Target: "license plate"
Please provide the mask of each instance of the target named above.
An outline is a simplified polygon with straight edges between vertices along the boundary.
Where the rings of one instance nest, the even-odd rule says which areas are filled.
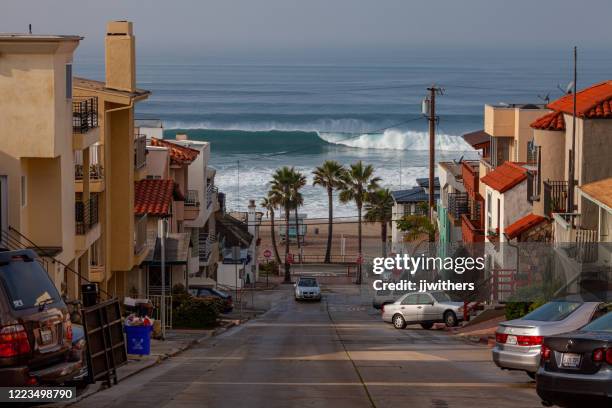
[[[581,360],[581,356],[580,354],[570,353],[563,353],[562,358],[561,364],[563,367],[572,368],[578,368],[580,365]]]
[[[513,335],[508,335],[506,343],[512,345],[516,345],[517,343],[517,337]]]
[[[53,334],[52,334],[51,330],[45,329],[40,329],[40,333],[41,339],[42,344],[47,344],[52,342],[53,338]]]

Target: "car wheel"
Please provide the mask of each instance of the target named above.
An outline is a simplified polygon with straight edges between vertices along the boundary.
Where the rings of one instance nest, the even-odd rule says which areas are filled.
[[[396,329],[404,329],[406,326],[406,322],[402,315],[401,314],[397,314],[393,316],[393,324]]]
[[[425,322],[427,323],[421,323],[421,327],[426,330],[428,330],[432,328],[433,327],[433,323],[429,322]]]
[[[527,372],[527,375],[533,380],[535,380],[536,376],[536,373],[534,372]]]
[[[446,311],[444,315],[444,321],[447,327],[452,327],[456,326],[458,321],[456,316],[454,312],[450,311]]]

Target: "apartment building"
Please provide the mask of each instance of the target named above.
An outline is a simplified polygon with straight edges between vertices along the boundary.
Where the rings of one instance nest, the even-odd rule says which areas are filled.
[[[11,34],[0,34],[0,41],[0,112],[0,214],[1,244],[7,248],[26,247],[35,248],[44,259],[44,265],[55,284],[62,293],[71,297],[78,296],[77,273],[88,274],[90,244],[100,233],[95,220],[84,215],[85,210],[77,201],[74,178],[74,154],[87,148],[101,137],[93,115],[88,123],[78,123],[79,116],[73,116],[72,68],[73,54],[82,38],[78,36]]]
[[[100,139],[80,154],[75,155],[76,171],[73,177],[84,204],[97,205],[101,236],[92,242],[90,265],[94,266],[90,279],[99,283],[103,289],[117,296],[128,295],[130,273],[139,273],[139,266],[147,255],[146,238],[146,215],[140,216],[134,214],[135,183],[145,177],[146,139],[137,133],[134,122],[134,110],[136,104],[147,99],[151,92],[136,87],[136,66],[135,39],[132,23],[127,21],[111,21],[106,25],[105,42],[105,81],[99,81],[76,77],[73,82],[73,92],[77,101],[90,101],[96,107]],[[89,188],[84,180],[89,176]]]
[[[462,214],[468,213],[468,197],[463,182],[462,162],[449,161],[451,162],[438,162],[438,172],[440,183],[440,198],[437,205],[436,211],[438,227],[438,242],[441,249],[451,243],[462,241],[461,218]]]

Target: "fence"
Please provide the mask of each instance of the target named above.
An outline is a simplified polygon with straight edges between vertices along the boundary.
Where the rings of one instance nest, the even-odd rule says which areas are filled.
[[[75,201],[75,219],[76,235],[83,235],[93,228],[99,221],[99,200],[97,194],[92,194],[89,200],[83,201]]]
[[[73,114],[73,133],[85,133],[94,128],[98,127],[98,102],[97,97],[89,97],[87,98],[73,98],[72,106]]]

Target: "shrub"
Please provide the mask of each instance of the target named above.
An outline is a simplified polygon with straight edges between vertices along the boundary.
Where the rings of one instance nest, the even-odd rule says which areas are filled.
[[[173,300],[173,326],[183,328],[209,328],[214,326],[223,307],[221,300],[213,297],[194,297],[187,294],[179,294],[176,303]]]
[[[268,261],[270,262],[260,263],[259,266],[260,273],[265,273],[266,275],[273,274],[278,274],[279,272],[279,265],[275,262],[277,261]]]
[[[531,303],[529,302],[509,302],[505,304],[505,318],[508,320],[518,319],[528,313]]]

